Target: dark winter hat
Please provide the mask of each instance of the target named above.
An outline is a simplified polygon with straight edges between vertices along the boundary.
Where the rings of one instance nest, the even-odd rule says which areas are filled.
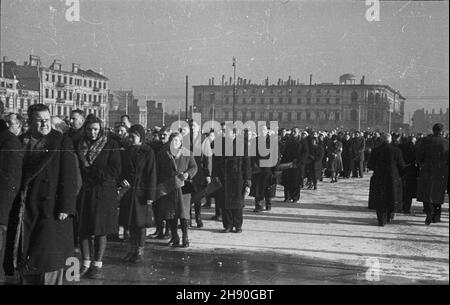
[[[144,127],[138,124],[136,125],[131,126],[128,132],[130,135],[131,133],[139,135],[141,139],[141,141],[144,141],[145,139],[145,135],[146,135]]]
[[[433,126],[433,131],[436,135],[437,134],[441,133],[444,129],[444,128],[443,124],[439,123],[438,123]]]

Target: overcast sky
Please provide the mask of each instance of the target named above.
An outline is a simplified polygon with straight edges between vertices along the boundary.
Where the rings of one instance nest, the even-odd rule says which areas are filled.
[[[305,83],[309,83],[309,74],[313,74],[313,82],[337,82],[340,74],[353,73],[359,78],[366,75],[366,83],[386,84],[399,90],[408,100],[406,121],[414,108],[448,107],[449,84],[449,2],[381,1],[379,22],[368,22],[365,17],[367,8],[365,1],[300,1],[284,0],[262,1],[196,1],[80,0],[80,22],[69,23],[65,18],[65,0],[2,0],[2,54],[20,63],[27,60],[29,54],[39,55],[44,65],[49,65],[56,58],[63,61],[63,68],[69,70],[72,62],[80,63],[82,67],[102,71],[110,80],[112,89],[131,88],[139,95],[165,96],[172,108],[176,107],[178,100],[183,101],[185,76],[190,75],[190,85],[207,84],[210,77],[214,77],[218,83],[223,73],[228,77],[232,75],[232,56],[237,57],[237,75],[261,83],[267,75],[272,83],[279,78],[287,79],[289,75]]]

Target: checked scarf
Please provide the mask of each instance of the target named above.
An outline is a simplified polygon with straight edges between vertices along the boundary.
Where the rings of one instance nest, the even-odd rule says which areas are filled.
[[[101,152],[106,144],[108,139],[106,135],[103,135],[95,141],[94,141],[90,143],[85,139],[84,139],[79,143],[78,152],[80,160],[82,163],[84,167],[90,167]]]

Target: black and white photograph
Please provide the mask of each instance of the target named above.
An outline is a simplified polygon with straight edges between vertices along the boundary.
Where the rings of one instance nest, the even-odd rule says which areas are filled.
[[[276,302],[283,288],[301,285],[449,285],[449,1],[318,0],[0,0],[0,286],[42,285],[75,286],[147,285],[165,287],[164,300],[174,303]]]

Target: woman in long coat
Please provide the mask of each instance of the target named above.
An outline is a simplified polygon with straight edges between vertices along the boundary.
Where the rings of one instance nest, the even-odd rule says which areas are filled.
[[[107,137],[103,129],[101,120],[95,116],[91,115],[87,117],[84,127],[84,136],[79,144],[77,152],[80,162],[83,184],[80,193],[77,210],[79,218],[79,232],[83,265],[80,274],[95,279],[102,278],[102,261],[106,246],[106,235],[118,232],[118,221],[117,208],[118,204],[117,195],[117,181],[121,172],[121,157],[118,143]],[[94,260],[91,266],[91,259],[90,255],[92,246],[95,252]],[[94,235],[94,243],[92,245],[91,240]]]
[[[143,144],[145,137],[145,129],[140,125],[135,125],[130,127],[129,132],[131,146],[127,147],[122,157],[122,172],[119,180],[122,187],[129,188],[123,197],[120,202],[119,225],[130,231],[130,240],[128,252],[124,260],[136,263],[142,261],[144,256],[144,249],[146,234],[146,228],[151,227],[154,221],[153,218],[152,204],[155,198],[156,186],[156,169],[155,156],[153,151],[147,144]]]
[[[342,144],[338,139],[337,135],[333,135],[331,141],[330,145],[328,147],[328,164],[327,169],[329,170],[331,177],[331,183],[337,182],[338,180],[338,175],[342,170]]]
[[[167,221],[170,227],[172,238],[168,244],[174,247],[180,247],[180,241],[177,228],[178,218],[181,222],[182,236],[182,247],[189,247],[188,230],[188,220],[190,217],[190,211],[191,193],[183,193],[183,188],[178,186],[174,181],[184,181],[186,187],[189,182],[196,174],[198,169],[194,158],[188,150],[182,147],[182,141],[183,137],[180,133],[176,132],[169,137],[170,149],[162,150],[157,156],[157,178],[158,188],[164,185],[166,189],[169,189],[168,193],[158,199],[159,203],[161,217]]]
[[[379,226],[383,226],[394,218],[395,212],[402,211],[402,185],[401,172],[405,166],[400,149],[391,144],[392,139],[389,134],[384,134],[383,137],[385,142],[380,146],[373,150],[368,163],[368,168],[374,171],[370,181],[369,204],[369,209],[376,210]]]

